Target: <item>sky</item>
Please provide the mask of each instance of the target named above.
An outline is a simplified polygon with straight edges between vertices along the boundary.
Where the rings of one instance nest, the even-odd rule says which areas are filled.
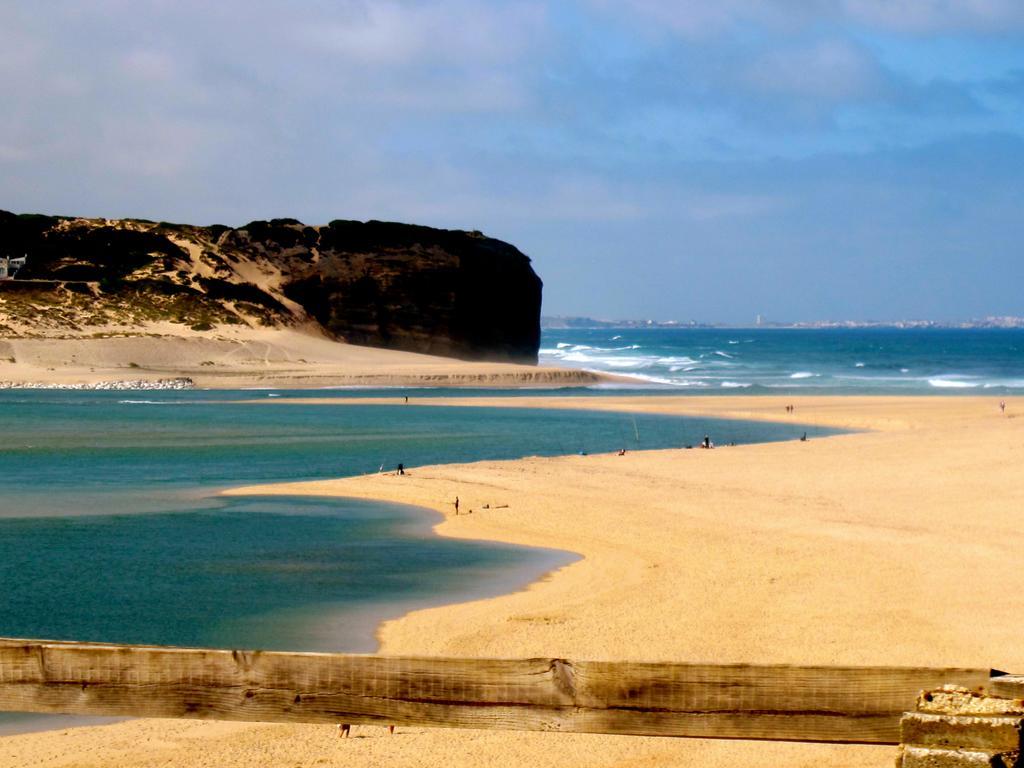
[[[772,320],[929,318],[951,320],[1024,313],[1024,2],[1014,0],[578,0],[574,2],[374,1],[146,0],[0,0],[0,210],[240,225],[254,219],[288,216],[316,225],[336,218],[392,220],[479,231],[513,243],[529,256],[545,284],[544,314],[743,323],[760,314]]]

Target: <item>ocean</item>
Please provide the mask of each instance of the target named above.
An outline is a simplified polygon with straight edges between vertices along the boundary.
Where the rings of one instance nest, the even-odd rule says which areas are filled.
[[[666,328],[610,329],[544,330],[540,357],[542,364],[583,368],[625,377],[619,386],[713,394],[970,394],[1003,395],[1024,394],[1024,329],[736,329]]]

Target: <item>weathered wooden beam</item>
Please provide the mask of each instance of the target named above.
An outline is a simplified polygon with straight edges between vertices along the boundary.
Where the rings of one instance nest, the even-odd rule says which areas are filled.
[[[376,724],[695,737],[898,744],[901,713],[913,708],[918,692],[950,683],[979,689],[989,682],[989,669],[873,667],[817,667],[573,661],[557,659],[457,659],[193,649],[0,639],[0,711],[284,722]]]

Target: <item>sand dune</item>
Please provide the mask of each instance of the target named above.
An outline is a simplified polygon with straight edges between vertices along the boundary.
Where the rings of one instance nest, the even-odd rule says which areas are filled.
[[[672,450],[412,468],[406,477],[386,475],[239,489],[235,493],[279,493],[370,497],[424,505],[447,515],[438,528],[441,535],[542,545],[580,552],[585,558],[518,593],[489,600],[418,611],[381,628],[382,652],[476,656],[558,655],[580,658],[836,664],[977,665],[1024,671],[1024,580],[1012,554],[1024,546],[1023,505],[1024,421],[1012,400],[1004,417],[992,401],[980,398],[843,398],[797,398],[795,420],[876,430],[801,442],[688,451]],[[341,743],[328,728],[137,720],[117,726],[0,738],[0,766],[306,766],[343,764],[349,766],[889,766],[894,748],[410,729],[389,738],[382,729],[356,729],[357,738]],[[619,398],[530,402],[516,398],[513,404],[626,409],[786,419],[782,398]],[[454,495],[474,514],[451,517]]]

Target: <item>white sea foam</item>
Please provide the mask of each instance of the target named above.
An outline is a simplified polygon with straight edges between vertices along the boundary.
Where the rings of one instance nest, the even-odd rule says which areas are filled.
[[[862,368],[866,365],[862,362],[857,362],[853,365],[858,368]]]
[[[728,353],[722,351],[716,350],[714,354],[719,356],[731,359],[733,359],[733,355],[731,355]]]
[[[570,348],[569,347],[573,346],[572,344],[564,342],[560,342],[556,345],[558,349]]]
[[[835,373],[832,377],[836,379],[871,382],[904,382],[927,381],[927,377],[886,376],[882,375],[858,375]]]
[[[819,375],[812,372],[803,371],[799,371],[791,374],[789,378],[794,379],[802,379],[811,378]]]
[[[126,399],[117,401],[120,404],[150,404],[157,405],[164,404],[159,401],[147,400],[139,400]]]
[[[569,353],[560,356],[560,362],[571,362],[585,364],[591,364],[597,362],[594,359],[587,355],[579,353]]]
[[[610,338],[611,341],[615,341],[620,339],[623,337],[620,335],[616,335]]]
[[[652,359],[641,357],[630,357],[625,356],[619,357],[592,358],[596,361],[613,368],[644,368],[651,367],[653,363]]]
[[[724,381],[719,385],[723,388],[747,388],[753,385],[749,383],[743,383],[731,381]]]
[[[939,388],[974,388],[978,386],[978,383],[943,378],[930,378],[928,381],[929,385]]]
[[[667,386],[680,386],[685,385],[681,381],[656,376],[652,376],[636,373],[618,373],[615,375],[633,380],[650,384],[655,384]],[[590,369],[584,369],[596,373],[600,373],[601,371]]]

